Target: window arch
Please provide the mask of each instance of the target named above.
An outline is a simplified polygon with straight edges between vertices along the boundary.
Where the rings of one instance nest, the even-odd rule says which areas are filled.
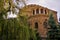
[[[35,22],[35,28],[38,28],[38,22]]]
[[[36,9],[36,14],[39,14],[39,9]]]
[[[35,14],[35,10],[33,10],[33,16]]]
[[[45,9],[45,14],[47,14],[47,11]]]
[[[41,13],[43,13],[43,9],[41,9]]]

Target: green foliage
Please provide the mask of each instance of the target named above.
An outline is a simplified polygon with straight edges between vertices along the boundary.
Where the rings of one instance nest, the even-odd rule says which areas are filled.
[[[18,17],[16,18],[5,19],[3,17],[4,14],[6,17],[7,18],[7,12],[8,12],[8,10],[10,10],[9,8],[8,9],[4,8],[4,5],[5,3],[9,3],[10,1],[11,5],[10,6],[13,6],[13,4],[11,2],[12,2],[12,0],[9,1],[9,0],[5,0],[5,2],[4,2],[4,0],[0,0],[0,40],[30,40],[30,37],[32,37],[33,40],[38,40],[36,39],[36,35],[34,29],[31,29],[31,32],[27,22],[27,17],[25,16],[18,15]],[[9,5],[8,5],[9,6]],[[22,11],[23,12],[23,11]]]
[[[57,34],[58,32],[56,23],[54,19],[53,14],[50,14],[49,18],[48,23],[50,27],[50,29],[48,31],[47,35],[49,40],[57,40],[56,37],[57,39]]]
[[[27,18],[24,16],[20,16],[17,18],[4,19],[3,16],[2,12],[1,14],[0,21],[0,40],[30,40],[30,36],[31,38],[32,36],[33,40],[37,40],[36,37],[34,30],[31,29],[32,31],[29,30],[29,25],[28,27]],[[31,34],[30,35],[30,33],[31,33]]]
[[[36,33],[34,29],[29,29],[30,36],[30,40],[37,40]]]
[[[19,21],[16,19],[7,19],[2,21],[3,23],[1,23],[1,28],[2,30],[0,32],[1,34],[0,39],[5,40],[28,40],[29,38],[29,33],[28,26],[26,24],[25,26],[26,22],[24,25],[23,20],[21,21]],[[21,22],[23,23],[21,24],[20,22]],[[1,22],[1,21],[0,21],[0,22]]]
[[[4,4],[3,0],[0,0],[0,13],[3,9],[3,2]]]
[[[35,33],[37,40],[42,40],[42,39],[38,32]]]
[[[18,18],[19,22],[19,24],[22,28],[20,29],[22,29],[21,33],[22,31],[21,35],[22,33],[22,40],[29,40],[30,35],[29,34],[29,30],[28,26],[29,28],[26,17],[24,16],[19,16],[19,20]]]
[[[49,26],[54,29],[55,27],[56,29],[56,23],[54,19],[53,14],[50,14],[48,22]]]

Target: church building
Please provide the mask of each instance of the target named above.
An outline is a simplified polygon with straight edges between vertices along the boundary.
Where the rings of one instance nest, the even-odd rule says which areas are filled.
[[[57,12],[48,8],[38,5],[34,4],[29,4],[31,5],[27,5],[21,9],[24,10],[24,11],[25,12],[20,15],[24,15],[28,17],[28,22],[30,27],[33,29],[37,30],[37,32],[42,38],[46,38],[47,36],[47,32],[49,27],[47,23],[48,18],[49,20],[49,16],[52,12],[54,18],[57,24],[58,20],[57,19]],[[45,24],[46,24],[46,25],[45,26]]]

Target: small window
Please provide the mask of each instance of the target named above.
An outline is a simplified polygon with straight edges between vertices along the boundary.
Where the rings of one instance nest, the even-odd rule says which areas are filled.
[[[38,23],[36,21],[35,26],[35,28],[38,28]]]
[[[35,14],[35,10],[33,10],[33,16]]]
[[[39,9],[36,9],[36,14],[39,14]]]
[[[45,14],[47,14],[47,11],[45,9]]]
[[[41,13],[43,13],[43,9],[41,9]]]

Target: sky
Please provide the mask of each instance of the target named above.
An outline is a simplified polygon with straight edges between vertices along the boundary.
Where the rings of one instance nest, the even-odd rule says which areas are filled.
[[[57,16],[59,18],[60,17],[60,0],[27,0],[27,2],[26,2],[27,4],[37,4],[37,5],[40,5],[48,8],[57,11]],[[59,19],[58,19],[59,20]]]

